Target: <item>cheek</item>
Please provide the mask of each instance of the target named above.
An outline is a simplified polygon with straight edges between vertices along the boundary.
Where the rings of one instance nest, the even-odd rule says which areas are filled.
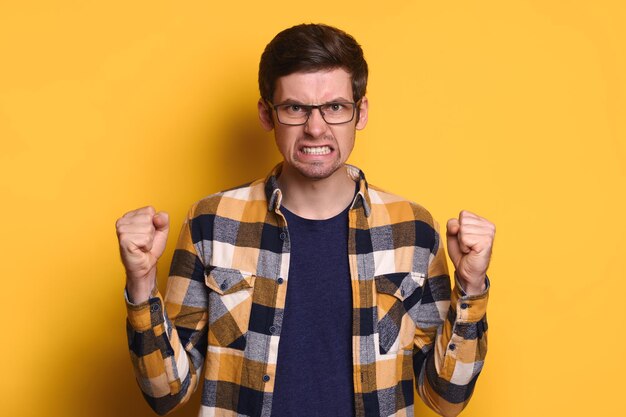
[[[288,133],[283,131],[275,131],[275,142],[277,147],[281,154],[286,155],[292,153],[296,142],[295,137],[290,131],[288,135]]]
[[[342,150],[342,156],[341,154],[342,159],[347,160],[352,152],[354,146],[354,142],[353,141],[348,144],[345,144]]]
[[[337,141],[340,149],[342,153],[350,153],[355,145],[355,137],[354,132],[349,131],[347,132],[341,132],[344,134],[337,137]],[[346,154],[342,156],[347,156]]]
[[[288,152],[284,143],[277,139],[275,142],[278,150],[283,156]]]

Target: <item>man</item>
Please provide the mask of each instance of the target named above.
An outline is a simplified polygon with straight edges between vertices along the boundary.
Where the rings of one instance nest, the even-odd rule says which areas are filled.
[[[495,229],[487,220],[466,211],[448,222],[448,249],[456,271],[455,289],[451,290],[442,239],[430,214],[422,207],[368,185],[362,172],[346,163],[354,144],[356,130],[364,129],[368,119],[367,68],[360,45],[348,34],[326,25],[299,25],[279,33],[263,52],[259,72],[260,98],[258,108],[262,128],[273,131],[283,160],[266,179],[207,197],[193,205],[183,227],[173,259],[164,302],[155,284],[157,260],[164,251],[169,225],[168,216],[148,207],[129,212],[116,222],[121,254],[126,271],[129,345],[137,379],[147,401],[161,415],[185,402],[203,378],[201,416],[413,416],[414,386],[427,404],[443,416],[457,415],[469,401],[486,353],[487,271]]]

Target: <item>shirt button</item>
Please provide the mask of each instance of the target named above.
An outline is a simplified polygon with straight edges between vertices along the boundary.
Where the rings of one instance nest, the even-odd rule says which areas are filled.
[[[222,283],[220,286],[220,287],[221,290],[225,290],[227,288],[227,284],[226,283]]]
[[[470,305],[466,303],[462,303],[461,305],[461,309],[467,309],[469,306]]]
[[[263,379],[264,382],[268,382],[270,380],[270,376],[266,374],[267,375],[264,375],[262,379]]]
[[[159,304],[155,304],[157,303],[153,304],[152,303],[150,310],[152,312],[157,312],[161,309],[160,308]]]
[[[269,330],[271,334],[275,334],[277,330],[278,329],[274,326],[271,326],[269,329]]]
[[[450,350],[453,351],[456,349],[456,345],[454,344],[450,344],[449,347]]]
[[[280,239],[284,241],[286,239],[287,235],[285,232],[281,232],[279,236]]]
[[[277,280],[277,282],[279,285],[283,283],[284,281],[285,280],[281,277],[280,276]]]
[[[405,292],[402,288],[401,292],[400,292],[402,297],[404,297],[405,293]]]

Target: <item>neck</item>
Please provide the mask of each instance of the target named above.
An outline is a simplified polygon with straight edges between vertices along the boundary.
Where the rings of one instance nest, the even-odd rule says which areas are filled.
[[[328,219],[342,212],[352,201],[354,197],[355,182],[349,177],[345,165],[326,178],[320,179],[313,179],[305,177],[285,164],[277,182],[283,194],[282,203],[289,211],[303,218],[318,220]]]

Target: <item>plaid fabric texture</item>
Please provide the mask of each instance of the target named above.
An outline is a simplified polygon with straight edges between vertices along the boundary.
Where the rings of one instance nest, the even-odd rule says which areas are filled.
[[[275,180],[280,171],[280,164],[266,179],[207,197],[193,206],[183,227],[173,259],[165,299],[156,291],[146,304],[128,305],[128,338],[132,361],[140,388],[151,407],[161,415],[185,402],[203,378],[203,391],[199,416],[270,416],[281,328],[289,279],[290,247],[289,230],[280,209],[281,195]],[[368,185],[362,172],[348,165],[348,174],[361,185],[349,211],[349,261],[353,295],[352,332],[354,396],[356,416],[413,416],[414,386],[425,403],[444,416],[458,414],[468,402],[486,356],[486,308],[488,295],[464,296],[458,285],[452,291],[444,251],[437,227],[429,213],[420,206]],[[302,415],[315,414],[313,410],[303,410]]]

